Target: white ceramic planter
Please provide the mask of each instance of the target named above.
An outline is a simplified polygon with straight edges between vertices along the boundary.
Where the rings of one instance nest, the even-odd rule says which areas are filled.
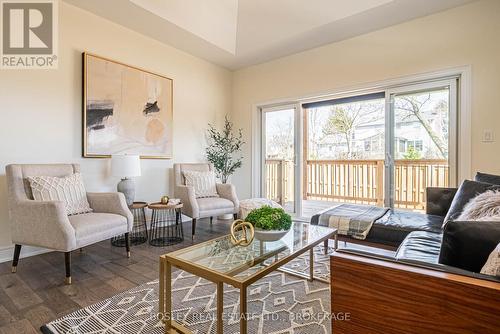
[[[254,232],[255,239],[262,241],[276,241],[280,239],[286,234],[290,231],[288,230],[263,230],[255,227]]]
[[[233,215],[234,214],[226,214],[216,217],[221,220],[229,220],[234,218]]]

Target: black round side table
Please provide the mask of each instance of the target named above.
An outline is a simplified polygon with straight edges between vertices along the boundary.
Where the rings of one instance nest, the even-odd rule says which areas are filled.
[[[134,202],[129,209],[130,209],[134,217],[133,230],[129,233],[129,237],[131,245],[138,245],[144,243],[148,240],[148,234],[147,230],[145,210],[148,206],[148,203],[144,202]],[[111,243],[113,246],[124,247],[125,245],[125,235],[114,237],[111,239]]]
[[[160,247],[167,246],[179,243],[184,240],[183,230],[181,218],[181,210],[183,206],[182,204],[173,205],[158,203],[152,203],[147,207],[152,210],[152,213],[150,231],[150,239],[149,241],[150,245]]]

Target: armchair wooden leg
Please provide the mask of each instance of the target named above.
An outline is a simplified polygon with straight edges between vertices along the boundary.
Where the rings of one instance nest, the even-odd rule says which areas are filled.
[[[65,272],[66,270],[65,284],[69,285],[72,283],[71,276],[71,252],[66,252],[64,253],[65,257]]]
[[[196,219],[192,219],[192,239],[194,239],[196,224]]]
[[[210,224],[211,226],[213,222],[213,218],[211,215],[210,220]]]
[[[130,258],[130,242],[129,233],[125,233],[125,243],[127,254],[127,258]]]
[[[20,255],[21,248],[22,246],[18,244],[15,244],[14,254],[12,264],[12,270],[11,268],[12,273],[16,273],[17,271],[17,267]]]
[[[236,213],[233,214],[234,220],[237,220],[238,218],[238,214]]]

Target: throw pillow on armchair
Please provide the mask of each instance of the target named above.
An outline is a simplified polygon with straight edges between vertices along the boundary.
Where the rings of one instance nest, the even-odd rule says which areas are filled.
[[[80,173],[75,173],[66,177],[44,176],[28,176],[27,179],[29,182],[34,200],[41,201],[62,201],[64,204],[68,215],[73,215],[92,212],[88,201],[86,192],[82,177]]]
[[[216,187],[216,182],[215,175],[213,171],[184,171],[183,174],[185,178],[185,182],[186,186],[193,186],[196,198],[213,197],[219,197]]]

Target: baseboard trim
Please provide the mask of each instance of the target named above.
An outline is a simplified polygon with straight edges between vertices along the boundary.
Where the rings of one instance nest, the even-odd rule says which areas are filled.
[[[24,258],[41,254],[50,252],[53,251],[49,249],[30,246],[22,246],[21,251],[20,258]],[[6,247],[0,248],[0,263],[9,262],[7,261],[12,261],[13,257],[14,249],[14,245],[10,246]]]

